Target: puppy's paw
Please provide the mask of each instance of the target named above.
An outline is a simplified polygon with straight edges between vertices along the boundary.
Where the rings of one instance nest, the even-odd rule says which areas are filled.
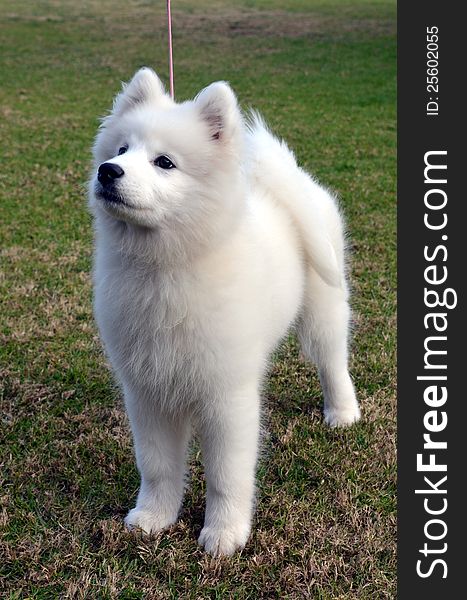
[[[167,528],[171,525],[176,522],[176,517],[170,518],[156,511],[136,507],[130,511],[124,520],[126,527],[130,530],[140,529],[144,534],[152,534]]]
[[[250,530],[249,524],[243,526],[220,526],[216,527],[206,526],[202,529],[198,542],[200,546],[204,547],[205,551],[215,557],[222,556],[232,556],[236,550],[242,549],[245,545],[249,536]]]
[[[324,409],[324,416],[326,424],[332,427],[344,427],[349,426],[358,421],[361,415],[358,404],[355,402],[353,405],[340,408],[330,407]]]

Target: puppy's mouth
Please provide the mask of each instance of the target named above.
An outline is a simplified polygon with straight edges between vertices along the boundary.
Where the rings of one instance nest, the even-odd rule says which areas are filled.
[[[127,203],[123,197],[120,193],[114,189],[104,187],[98,182],[95,187],[95,192],[96,196],[103,200],[107,204],[115,208],[123,207],[133,209],[134,207]]]

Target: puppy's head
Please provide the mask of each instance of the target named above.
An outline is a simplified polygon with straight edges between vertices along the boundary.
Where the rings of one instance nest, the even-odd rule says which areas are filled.
[[[152,70],[144,68],[137,72],[131,81],[115,99],[112,113],[104,119],[94,146],[95,171],[90,184],[90,205],[93,212],[131,225],[157,230],[160,236],[169,231],[171,236],[199,237],[208,236],[238,210],[239,189],[241,185],[241,160],[243,133],[243,121],[234,93],[225,82],[217,82],[207,87],[192,101],[176,104],[165,92],[162,83]]]

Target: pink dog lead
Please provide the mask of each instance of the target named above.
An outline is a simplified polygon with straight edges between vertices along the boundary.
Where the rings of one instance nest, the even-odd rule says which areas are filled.
[[[174,80],[173,59],[172,38],[171,15],[171,4],[170,0],[167,0],[167,8],[168,30],[168,35],[169,57],[169,66],[170,88],[170,94],[173,101],[174,99]]]

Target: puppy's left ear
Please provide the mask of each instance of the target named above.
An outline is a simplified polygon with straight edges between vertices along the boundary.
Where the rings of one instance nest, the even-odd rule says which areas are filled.
[[[154,71],[146,66],[137,71],[130,82],[123,85],[123,91],[114,99],[113,113],[120,116],[129,109],[139,104],[147,103],[160,104],[169,100],[168,96],[165,95],[165,91],[162,82]]]
[[[212,84],[201,91],[195,99],[195,103],[202,118],[208,124],[211,139],[223,143],[235,142],[238,141],[242,125],[242,118],[235,94],[227,83],[220,81]]]

